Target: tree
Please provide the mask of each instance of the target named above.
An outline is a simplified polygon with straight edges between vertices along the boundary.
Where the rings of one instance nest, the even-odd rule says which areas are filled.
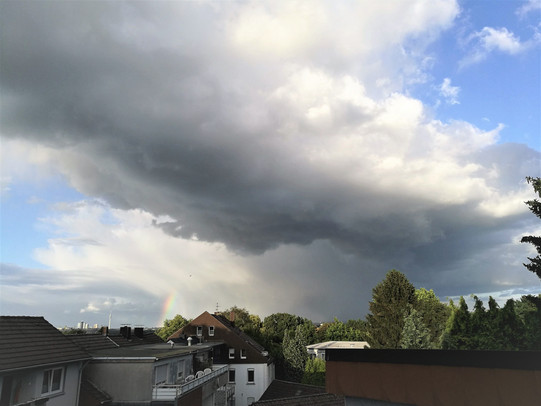
[[[464,298],[461,295],[458,308],[451,303],[452,312],[447,324],[446,329],[442,337],[441,348],[449,350],[460,349],[470,349],[471,325],[470,315],[467,304]]]
[[[164,322],[164,326],[157,331],[157,335],[161,337],[164,341],[171,335],[183,327],[191,321],[178,314],[172,319],[166,319]]]
[[[318,337],[318,341],[362,341],[364,336],[362,332],[357,327],[358,324],[353,320],[347,321],[349,322],[345,324],[335,317],[333,322],[329,323],[325,323],[320,327]]]
[[[284,337],[282,346],[286,369],[288,379],[295,382],[300,382],[302,379],[308,357],[307,348],[306,350],[307,342],[305,332],[302,325],[298,325],[294,330],[286,330]]]
[[[423,321],[423,316],[419,311],[412,309],[410,313],[405,318],[400,343],[400,347],[404,349],[428,349],[433,348],[430,331]]]
[[[248,310],[244,308],[241,308],[235,305],[235,306],[225,310],[222,314],[231,322],[238,328],[247,334],[258,342],[263,345],[264,341],[261,332],[261,325],[262,325],[260,317],[258,315],[250,314]]]
[[[373,288],[373,293],[372,300],[369,304],[369,309],[371,313],[367,316],[368,327],[367,338],[371,348],[389,348],[393,349],[400,348],[400,341],[405,317],[415,302],[415,288],[408,280],[404,274],[396,270],[391,270],[386,275],[385,279]]]
[[[533,244],[538,254],[536,257],[528,257],[530,264],[523,264],[528,270],[534,273],[541,279],[541,236],[523,236],[520,243],[529,243]],[[525,202],[528,207],[532,213],[541,219],[541,203],[538,199],[534,199]],[[531,177],[527,177],[526,179],[528,183],[531,183],[535,192],[541,199],[541,178],[537,177],[535,178]]]
[[[424,326],[429,329],[431,346],[433,348],[438,348],[439,346],[441,336],[445,329],[446,323],[451,313],[450,307],[440,301],[433,291],[423,288],[415,290],[416,303],[415,304],[415,309],[420,313]]]
[[[311,358],[307,360],[305,369],[303,377],[301,383],[306,384],[320,386],[325,387],[325,377],[326,365],[325,361],[319,358]]]

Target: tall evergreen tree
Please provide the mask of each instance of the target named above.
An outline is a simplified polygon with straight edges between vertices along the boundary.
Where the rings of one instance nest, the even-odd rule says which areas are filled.
[[[441,302],[432,290],[428,290],[424,288],[420,288],[415,290],[416,301],[415,308],[421,315],[423,324],[429,329],[430,333],[431,348],[438,348],[439,346],[441,336],[446,327],[446,323],[451,313],[451,308],[445,304]]]
[[[441,349],[471,349],[471,316],[469,312],[467,304],[464,298],[461,296],[458,307],[451,306],[453,307],[452,313],[447,323],[446,329],[442,337]]]
[[[287,330],[284,334],[283,344],[282,346],[286,369],[286,373],[289,380],[296,382],[300,382],[302,379],[308,357],[307,348],[306,350],[307,342],[305,331],[302,325],[298,325],[294,330]]]
[[[428,349],[433,348],[430,331],[428,327],[424,324],[422,315],[419,311],[412,309],[409,315],[405,317],[404,326],[402,331],[402,335],[400,343],[400,347],[404,349]]]
[[[367,333],[368,335],[367,340],[372,348],[400,348],[400,343],[405,317],[415,302],[415,288],[409,281],[404,274],[396,270],[391,270],[387,274],[384,280],[373,288],[373,293],[372,300],[369,304],[370,313],[367,317],[368,326]]]
[[[526,242],[533,244],[537,251],[538,255],[534,257],[528,257],[531,263],[523,265],[529,270],[534,273],[541,279],[541,236],[524,236],[521,240],[522,243]],[[538,199],[534,199],[525,202],[529,208],[532,213],[541,219],[541,203]],[[535,178],[531,177],[527,177],[527,182],[532,184],[534,190],[541,199],[541,178],[537,177]]]

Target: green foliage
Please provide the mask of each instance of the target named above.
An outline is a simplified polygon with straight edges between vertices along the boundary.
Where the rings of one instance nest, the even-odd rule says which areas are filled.
[[[404,326],[402,331],[402,335],[400,343],[400,347],[404,349],[429,349],[433,347],[432,344],[430,330],[425,325],[423,321],[423,316],[419,311],[412,309],[410,313],[405,317]]]
[[[241,308],[235,305],[230,308],[225,310],[222,314],[238,328],[250,336],[258,342],[263,344],[264,340],[261,333],[261,325],[262,325],[260,317],[258,315],[250,314],[248,310],[244,308]]]
[[[524,236],[521,240],[522,243],[526,242],[534,245],[538,255],[534,257],[528,257],[531,263],[523,265],[529,270],[534,273],[541,279],[541,236]],[[534,199],[525,202],[526,204],[534,215],[541,219],[541,203],[538,199]],[[535,193],[541,198],[541,178],[537,177],[536,178],[530,177],[526,177],[527,182],[532,184]]]
[[[429,331],[429,336],[432,348],[438,348],[441,336],[445,329],[446,323],[451,313],[451,308],[445,304],[441,303],[439,299],[432,290],[428,290],[424,288],[420,288],[415,291],[416,300],[415,304],[415,308],[420,314],[424,325]]]
[[[284,334],[283,344],[282,345],[287,377],[289,381],[300,382],[302,379],[307,361],[308,359],[308,355],[306,347],[308,345],[305,330],[302,325],[298,325],[294,330],[286,330]]]
[[[192,320],[185,319],[182,315],[177,314],[173,319],[166,319],[162,328],[158,329],[156,333],[159,336],[164,340],[167,340],[167,338],[180,329],[190,322]]]
[[[301,383],[306,384],[320,386],[325,387],[325,380],[326,362],[319,358],[311,358],[307,360],[305,369],[303,377]]]
[[[294,330],[298,325],[305,324],[312,324],[310,320],[292,314],[284,313],[276,313],[269,316],[265,317],[262,327],[262,332],[266,340],[276,343],[282,343],[285,331],[290,330]]]
[[[363,341],[366,334],[366,328],[363,324],[364,322],[360,320],[361,323],[355,320],[350,320],[346,323],[342,322],[335,317],[333,322],[329,323],[325,323],[319,328],[316,336],[318,342],[333,341]],[[358,328],[361,324],[363,327],[363,332]]]
[[[465,298],[461,296],[458,307],[453,307],[452,312],[447,324],[445,332],[443,336],[441,345],[442,349],[470,349],[471,323],[471,318]]]
[[[391,270],[387,274],[384,280],[373,289],[373,293],[372,300],[369,304],[370,313],[367,317],[368,326],[367,333],[368,333],[367,340],[372,348],[400,348],[400,342],[405,318],[416,301],[414,286],[409,282],[405,275],[396,270]]]
[[[463,297],[461,298],[459,307],[454,309],[442,339],[442,349],[484,350],[541,350],[541,297],[523,296],[521,300],[516,302],[512,299],[508,300],[503,308],[500,308],[492,297],[489,298],[489,310],[485,309],[481,300],[474,295],[474,311],[470,313]]]

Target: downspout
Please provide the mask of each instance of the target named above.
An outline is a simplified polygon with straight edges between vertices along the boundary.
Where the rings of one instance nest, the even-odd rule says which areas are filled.
[[[76,401],[76,405],[78,406],[79,404],[80,394],[82,382],[82,374],[83,370],[88,363],[90,363],[91,360],[86,360],[88,361],[82,361],[82,363],[80,367],[79,368],[79,377],[78,381],[79,383],[77,390]]]

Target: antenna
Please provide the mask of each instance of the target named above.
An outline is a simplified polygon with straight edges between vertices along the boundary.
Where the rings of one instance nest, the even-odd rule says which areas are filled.
[[[109,316],[108,327],[110,331],[111,328],[112,312],[113,311],[110,311]]]
[[[219,304],[217,301],[216,305],[216,309],[215,313],[218,314],[219,312]]]

